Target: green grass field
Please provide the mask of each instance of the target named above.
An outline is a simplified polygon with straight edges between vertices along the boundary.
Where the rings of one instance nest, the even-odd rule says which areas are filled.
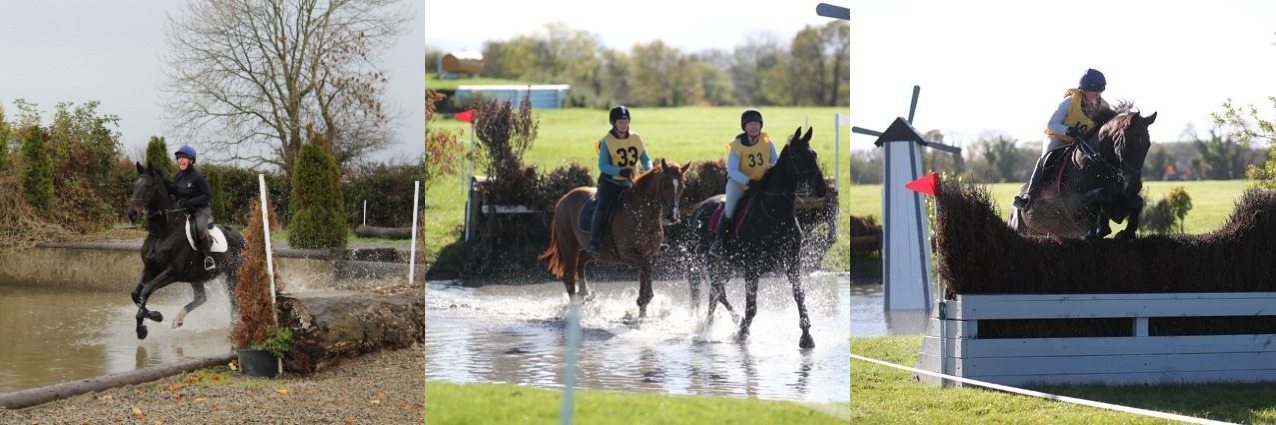
[[[850,417],[849,404],[801,404],[792,402],[740,399],[720,397],[679,396],[649,393],[627,393],[603,391],[576,391],[574,423],[593,424],[845,424]],[[426,381],[426,422],[431,424],[558,424],[563,395],[560,391],[505,384],[462,384]]]
[[[946,423],[1031,424],[1163,424],[1169,421],[994,391],[967,387],[942,389],[915,382],[909,372],[852,359],[851,370],[852,423],[877,424],[923,424]],[[1276,384],[1212,384],[1120,387],[1081,386],[1034,388],[1043,392],[1222,421],[1250,423],[1276,423]],[[869,338],[851,338],[851,353],[907,366],[915,364],[922,340],[919,335]]]
[[[1193,206],[1184,219],[1184,233],[1195,234],[1207,233],[1217,229],[1227,220],[1243,193],[1253,185],[1248,180],[1228,180],[1224,181],[1153,181],[1144,183],[1145,192],[1149,203],[1155,202],[1164,197],[1171,187],[1182,186],[1192,200]],[[881,185],[852,185],[847,193],[852,201],[850,210],[842,209],[856,216],[870,215],[876,218],[880,224],[882,214]],[[1008,218],[1012,200],[1022,183],[986,184],[1002,218]],[[1124,224],[1113,224],[1114,231],[1124,228]]]
[[[726,107],[679,107],[675,108],[636,108],[632,110],[633,119],[632,130],[642,135],[653,160],[663,158],[684,165],[692,161],[715,161],[725,158],[726,144],[740,132],[739,117],[742,108]],[[608,130],[607,110],[577,109],[543,110],[537,112],[540,122],[539,136],[534,145],[525,155],[523,162],[536,165],[544,171],[574,162],[596,171],[595,143]],[[426,195],[426,224],[427,262],[455,260],[438,257],[440,248],[455,242],[460,235],[465,199],[463,181],[458,177],[445,177],[432,184]],[[814,129],[812,144],[826,168],[827,177],[832,177],[834,169],[834,113],[847,111],[842,108],[762,108],[765,120],[765,130],[782,143],[797,127],[809,120]],[[824,269],[844,270],[849,262],[849,243],[845,231],[824,259]],[[468,124],[450,119],[440,119],[434,125],[442,129],[463,129],[462,139],[467,146],[471,137]],[[843,191],[849,179],[849,170],[844,160],[841,169]],[[842,196],[839,201],[843,212],[848,211],[852,197]],[[849,129],[842,128],[843,159],[850,154],[845,150]]]

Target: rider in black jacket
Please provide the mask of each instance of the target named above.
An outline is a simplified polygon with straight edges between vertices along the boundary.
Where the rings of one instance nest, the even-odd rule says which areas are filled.
[[[215,262],[209,254],[212,242],[208,235],[209,228],[211,221],[211,190],[206,178],[195,168],[196,150],[188,145],[184,145],[175,152],[175,156],[179,171],[174,175],[172,191],[178,204],[178,208],[184,209],[193,216],[197,237],[196,243],[200,251],[204,253],[204,265],[206,270],[213,270],[216,266]]]

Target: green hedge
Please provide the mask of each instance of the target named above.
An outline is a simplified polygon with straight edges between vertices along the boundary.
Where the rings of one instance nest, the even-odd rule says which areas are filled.
[[[341,172],[332,156],[321,144],[309,143],[301,147],[292,177],[292,195],[290,209],[293,213],[293,220],[289,223],[288,241],[291,246],[297,248],[341,248],[345,246],[347,233],[345,208],[340,181]]]

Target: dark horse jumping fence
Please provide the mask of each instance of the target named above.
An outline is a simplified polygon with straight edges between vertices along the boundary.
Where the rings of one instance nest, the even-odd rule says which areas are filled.
[[[1150,146],[1148,127],[1156,121],[1156,112],[1146,117],[1140,115],[1130,103],[1122,103],[1101,127],[1094,149],[1098,152],[1092,156],[1072,145],[1058,166],[1062,171],[1061,180],[1042,190],[1039,198],[1027,212],[1015,209],[1010,218],[1010,226],[1022,234],[1050,235],[1068,238],[1084,237],[1088,239],[1102,238],[1111,233],[1109,221],[1128,221],[1127,227],[1115,236],[1120,239],[1133,239],[1139,227],[1139,218],[1144,202],[1140,195],[1142,166]],[[1020,194],[1027,190],[1025,185]]]
[[[687,272],[693,305],[699,306],[700,282],[706,276],[710,282],[709,308],[705,324],[712,323],[717,303],[721,303],[736,319],[736,314],[725,296],[725,285],[736,269],[742,271],[746,286],[746,306],[744,318],[739,321],[738,339],[747,340],[750,325],[756,313],[758,287],[761,274],[771,270],[782,270],[790,283],[799,312],[799,323],[802,333],[799,346],[804,349],[814,348],[814,341],[809,332],[810,324],[805,304],[801,278],[801,255],[804,238],[795,210],[797,193],[802,182],[813,189],[818,198],[829,194],[815,152],[810,146],[812,128],[802,135],[800,126],[791,137],[773,167],[742,197],[736,217],[738,224],[734,239],[724,246],[723,258],[712,258],[705,253],[712,238],[708,223],[714,211],[725,202],[721,196],[710,198],[696,205],[689,220],[693,258]]]
[[[141,251],[144,271],[131,295],[132,300],[138,306],[136,332],[139,339],[145,339],[148,333],[145,319],[161,322],[164,316],[158,311],[148,310],[146,306],[149,297],[157,290],[175,282],[190,282],[195,298],[178,312],[172,323],[173,328],[180,327],[185,316],[206,301],[204,283],[224,273],[233,319],[237,309],[234,292],[238,277],[238,270],[246,244],[242,235],[228,227],[217,225],[225,236],[227,248],[225,252],[210,253],[218,266],[212,270],[205,270],[202,254],[195,250],[187,240],[186,230],[191,216],[186,210],[174,209],[174,203],[169,194],[165,177],[149,163],[144,168],[140,163],[136,165],[139,176],[135,183],[128,208],[128,218],[134,222],[145,216],[148,232]]]

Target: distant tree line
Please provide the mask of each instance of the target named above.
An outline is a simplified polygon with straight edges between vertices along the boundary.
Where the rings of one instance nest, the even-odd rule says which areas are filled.
[[[1270,162],[1266,148],[1251,147],[1241,142],[1234,134],[1218,130],[1211,130],[1206,137],[1190,136],[1188,141],[1153,143],[1144,162],[1143,179],[1147,181],[1170,180],[1229,180],[1246,178],[1248,170],[1263,170],[1264,161]],[[926,149],[923,153],[923,169],[956,173],[971,182],[986,183],[1026,182],[1041,151],[1039,139],[1024,141],[1002,134],[986,134],[965,145],[961,157],[945,152]],[[882,152],[878,149],[852,151],[850,157],[851,182],[855,184],[881,184],[883,169]],[[943,142],[943,134],[933,129],[925,135],[929,140]]]
[[[637,44],[627,51],[613,49],[603,46],[598,35],[585,31],[572,29],[561,23],[549,23],[539,32],[506,40],[487,41],[483,46],[484,76],[547,84],[570,84],[569,106],[603,108],[618,104],[645,107],[666,107],[696,105],[775,105],[828,106],[848,104],[848,85],[849,24],[839,21],[820,27],[808,25],[786,42],[769,35],[755,35],[733,50],[714,49],[697,52],[685,52],[659,40]],[[427,48],[426,63],[431,65],[443,52]]]

